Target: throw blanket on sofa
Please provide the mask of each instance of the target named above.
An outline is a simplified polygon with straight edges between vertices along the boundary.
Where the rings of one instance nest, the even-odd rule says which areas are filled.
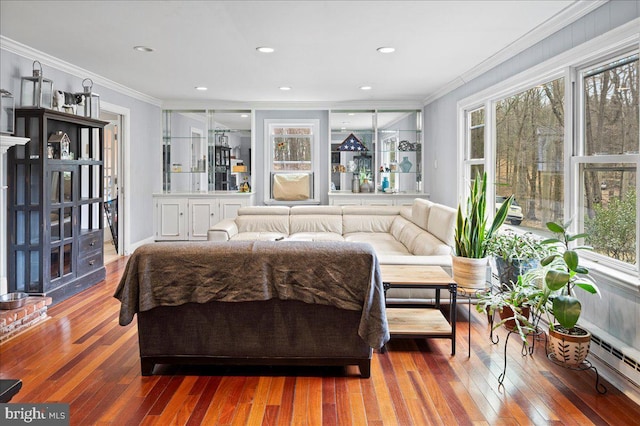
[[[267,300],[274,298],[334,306],[341,309],[362,311],[358,334],[370,347],[379,348],[389,339],[381,274],[377,258],[372,246],[366,243],[283,241],[239,241],[220,243],[156,243],[139,247],[130,258],[114,296],[121,302],[120,325],[128,325],[136,312],[149,310],[158,306],[175,306],[191,302],[204,303],[211,301],[234,302]]]

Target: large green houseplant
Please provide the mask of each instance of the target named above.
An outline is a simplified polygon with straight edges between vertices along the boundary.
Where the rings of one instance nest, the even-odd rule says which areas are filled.
[[[487,176],[485,171],[482,176],[478,173],[471,186],[464,210],[462,205],[458,205],[455,233],[455,254],[452,258],[452,267],[454,279],[460,287],[476,289],[486,287],[486,270],[487,262],[486,243],[504,222],[507,216],[508,210],[513,200],[513,196],[508,197],[498,210],[490,226],[488,225],[487,212]]]
[[[549,321],[549,349],[555,360],[572,365],[578,365],[582,363],[588,354],[591,335],[589,331],[577,325],[581,312],[581,303],[574,294],[574,289],[579,288],[590,294],[600,294],[597,285],[588,275],[588,269],[580,265],[579,251],[592,249],[587,246],[579,246],[571,248],[572,243],[587,236],[586,234],[577,234],[573,235],[568,232],[571,221],[564,224],[560,224],[552,222],[547,223],[547,228],[555,234],[554,238],[549,239],[544,242],[559,247],[558,252],[547,257],[541,261],[541,267],[543,272],[545,289],[544,297],[539,301],[540,305],[545,304],[550,300],[553,317]]]

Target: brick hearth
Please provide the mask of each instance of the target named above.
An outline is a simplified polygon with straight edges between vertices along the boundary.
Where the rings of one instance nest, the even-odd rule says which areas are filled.
[[[24,306],[11,310],[0,310],[0,343],[5,341],[32,326],[48,318],[47,311],[47,306],[51,305],[52,301],[52,297],[29,296]]]

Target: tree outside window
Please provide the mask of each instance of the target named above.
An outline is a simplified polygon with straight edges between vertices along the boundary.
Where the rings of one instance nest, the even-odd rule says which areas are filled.
[[[529,228],[544,230],[546,221],[563,221],[564,189],[564,79],[560,78],[534,87],[496,102],[496,161],[495,168],[496,196],[515,195],[515,199],[522,211],[523,220],[521,226]]]
[[[579,158],[581,165],[580,177],[583,193],[581,199],[582,217],[584,229],[589,235],[587,242],[598,253],[629,264],[636,264],[636,226],[637,216],[636,205],[638,153],[640,147],[639,128],[638,65],[638,55],[634,54],[590,69],[583,73],[583,127],[584,156]]]

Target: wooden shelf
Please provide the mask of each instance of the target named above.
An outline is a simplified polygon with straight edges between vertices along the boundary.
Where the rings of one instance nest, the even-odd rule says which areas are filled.
[[[413,308],[387,308],[386,311],[389,330],[392,337],[409,336],[421,337],[448,336],[452,334],[452,327],[441,312],[437,309]]]

